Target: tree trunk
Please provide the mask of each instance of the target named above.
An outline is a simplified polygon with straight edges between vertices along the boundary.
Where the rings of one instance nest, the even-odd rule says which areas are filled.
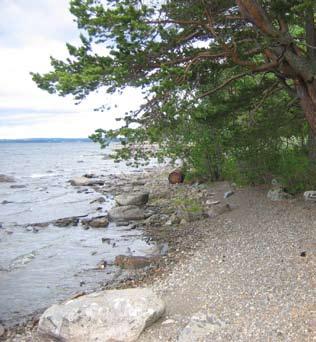
[[[310,93],[308,90],[308,86],[312,86],[310,85],[306,85],[306,84],[303,80],[299,80],[296,85],[296,89],[298,97],[306,119],[309,124],[310,127],[314,134],[316,134],[316,102],[314,102],[312,96],[311,98]]]
[[[316,135],[311,129],[308,136],[307,146],[309,162],[311,167],[315,168],[316,166]]]

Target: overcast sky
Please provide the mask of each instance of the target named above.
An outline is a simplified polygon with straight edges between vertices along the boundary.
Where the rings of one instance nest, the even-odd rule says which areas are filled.
[[[86,137],[98,128],[115,128],[118,124],[114,118],[128,110],[137,108],[142,98],[136,90],[129,89],[124,96],[111,97],[103,92],[98,94],[94,94],[79,105],[75,105],[72,97],[64,98],[49,94],[37,88],[29,76],[30,71],[43,73],[50,70],[49,55],[59,58],[67,56],[65,42],[78,43],[78,31],[68,8],[69,0],[0,0],[0,139],[7,139],[41,137]],[[92,111],[93,109],[107,103],[118,104],[118,108],[106,113]]]

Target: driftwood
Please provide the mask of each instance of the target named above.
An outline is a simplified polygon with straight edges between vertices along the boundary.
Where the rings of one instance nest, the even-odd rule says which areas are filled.
[[[182,171],[180,170],[174,170],[169,174],[168,179],[170,184],[176,184],[183,183],[184,179],[184,175]]]

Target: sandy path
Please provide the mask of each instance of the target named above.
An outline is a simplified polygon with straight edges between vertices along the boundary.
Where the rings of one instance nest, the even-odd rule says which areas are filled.
[[[209,324],[201,323],[199,332],[204,336],[199,339],[188,333],[182,341],[316,341],[316,204],[296,200],[280,202],[272,202],[266,199],[265,191],[254,189],[238,190],[228,201],[235,209],[215,219],[210,219],[194,223],[205,228],[207,236],[198,250],[190,255],[184,254],[184,260],[173,269],[171,273],[153,284],[153,288],[163,297],[167,305],[166,317],[143,333],[139,341],[177,341],[179,335],[194,314],[207,314]],[[215,192],[221,200],[224,189],[218,184]]]

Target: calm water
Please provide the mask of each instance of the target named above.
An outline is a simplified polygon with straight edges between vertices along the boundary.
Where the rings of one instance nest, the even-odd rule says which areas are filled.
[[[64,217],[86,215],[101,215],[96,209],[101,205],[89,203],[101,195],[90,189],[87,194],[68,184],[68,179],[88,173],[107,176],[114,174],[128,173],[137,171],[122,164],[116,164],[107,158],[112,148],[101,150],[94,143],[80,143],[34,143],[0,144],[0,174],[10,175],[17,179],[16,183],[0,183],[0,221],[2,225],[0,229],[0,321],[9,325],[19,321],[40,310],[79,291],[96,289],[99,284],[112,281],[122,274],[120,270],[111,265],[102,270],[97,269],[97,264],[102,260],[112,263],[116,255],[122,254],[145,255],[150,254],[154,246],[145,242],[139,230],[126,227],[118,227],[112,223],[107,228],[85,230],[81,227],[60,228],[52,226],[33,231],[26,224],[44,222]],[[109,196],[103,205],[103,212],[113,205],[113,199]],[[12,189],[11,185],[25,185],[26,188]],[[106,238],[106,243],[102,243],[102,238]]]

